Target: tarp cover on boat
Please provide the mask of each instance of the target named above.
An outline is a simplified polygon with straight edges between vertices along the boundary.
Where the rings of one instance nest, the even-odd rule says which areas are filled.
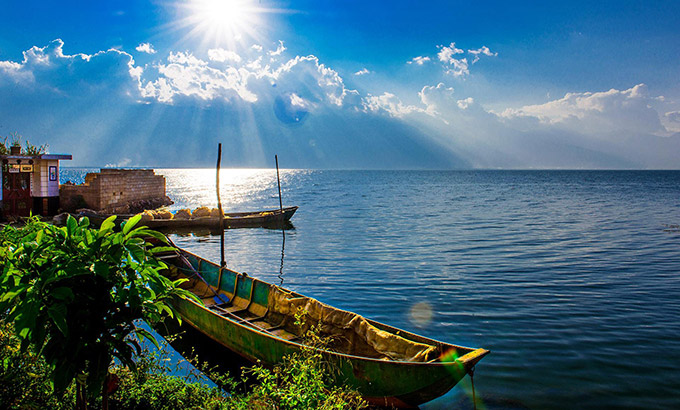
[[[277,323],[283,322],[284,326],[291,329],[295,328],[295,314],[300,309],[306,311],[305,322],[302,330],[306,332],[312,325],[319,324],[323,336],[330,335],[332,339],[331,347],[336,350],[347,354],[389,360],[424,362],[433,359],[438,356],[437,347],[412,341],[392,333],[381,330],[371,324],[364,318],[358,314],[331,307],[314,299],[300,296],[290,293],[276,286],[271,286],[269,293],[269,315],[276,318]]]

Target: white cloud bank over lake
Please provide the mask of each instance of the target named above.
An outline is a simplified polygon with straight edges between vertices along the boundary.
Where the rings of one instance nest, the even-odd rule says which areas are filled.
[[[484,107],[485,102],[456,92],[455,79],[466,76],[486,58],[497,58],[498,52],[485,46],[465,51],[454,43],[439,47],[438,57],[420,56],[410,61],[411,65],[439,64],[441,70],[450,72],[451,83],[424,84],[416,91],[386,89],[381,93],[371,93],[349,85],[339,72],[312,55],[289,55],[283,42],[249,46],[240,50],[210,49],[203,56],[180,50],[150,57],[151,44],[136,49],[155,61],[139,66],[128,52],[112,49],[91,54],[66,54],[61,39],[44,46],[35,46],[23,52],[23,61],[0,61],[0,136],[16,131],[33,141],[48,142],[54,151],[74,152],[74,164],[91,165],[120,162],[120,158],[129,158],[131,165],[172,166],[212,165],[216,142],[224,142],[227,159],[232,166],[269,166],[274,152],[286,159],[289,167],[370,168],[678,168],[680,163],[680,114],[661,95],[651,95],[644,84],[632,84],[628,89],[573,92],[543,103],[492,111]]]

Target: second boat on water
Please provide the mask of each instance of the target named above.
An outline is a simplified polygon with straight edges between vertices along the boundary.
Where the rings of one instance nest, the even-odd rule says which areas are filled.
[[[298,206],[293,206],[279,209],[260,211],[229,213],[224,213],[224,227],[229,228],[252,227],[280,227],[288,223],[297,210]],[[141,223],[149,228],[162,230],[169,229],[212,228],[219,228],[220,224],[219,217],[207,217],[179,219],[159,219],[145,220]],[[87,216],[94,224],[101,224],[110,214],[101,214],[90,211],[82,211],[78,216]],[[119,215],[118,221],[121,222],[134,215]]]

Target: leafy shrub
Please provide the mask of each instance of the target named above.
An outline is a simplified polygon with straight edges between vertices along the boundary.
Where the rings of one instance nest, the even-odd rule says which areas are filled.
[[[119,380],[118,389],[110,396],[110,408],[122,410],[148,409],[161,410],[188,409],[205,409],[214,410],[226,408],[227,393],[217,387],[212,387],[191,377],[183,377],[170,374],[178,371],[179,364],[176,363],[174,367],[169,364],[169,360],[161,350],[154,352],[147,351],[137,359],[137,368],[132,372],[130,368],[119,366],[114,368],[112,372]]]
[[[45,144],[38,146],[32,144],[27,140],[22,151],[24,155],[31,156],[38,156],[46,153],[49,146],[48,144]]]
[[[311,409],[328,410],[356,409],[367,408],[366,404],[358,393],[346,387],[332,387],[330,376],[333,369],[331,365],[327,363],[322,352],[323,348],[330,343],[330,339],[320,337],[320,332],[317,325],[311,327],[303,336],[304,346],[300,351],[284,358],[283,362],[270,369],[260,366],[255,366],[244,371],[244,379],[250,375],[254,376],[258,383],[249,394],[232,397],[229,408],[233,409],[244,410],[252,408],[269,408],[285,410]],[[300,329],[304,327],[304,319],[306,312],[299,309],[296,315],[296,324]]]
[[[27,139],[21,151],[22,155],[33,156],[38,156],[46,153],[49,146],[47,143],[42,145],[38,146],[31,144]],[[10,150],[9,149],[10,146],[21,147],[21,135],[16,132],[14,132],[9,135],[12,139],[11,144],[8,145],[7,141],[8,137],[4,137],[0,143],[0,155],[4,155],[9,154]]]
[[[57,228],[32,217],[24,228],[5,227],[0,233],[0,408],[38,408],[71,409],[78,407],[76,396],[85,384],[95,394],[104,386],[111,395],[92,397],[90,405],[122,410],[195,408],[208,409],[319,409],[324,410],[366,408],[359,394],[346,388],[333,387],[330,382],[331,369],[318,348],[329,342],[319,337],[314,325],[304,336],[308,346],[271,369],[260,366],[245,369],[240,385],[208,364],[192,357],[191,362],[216,384],[211,386],[201,382],[201,375],[177,376],[178,368],[172,368],[163,349],[153,352],[141,349],[137,339],[146,338],[158,347],[157,342],[150,333],[134,324],[135,320],[159,321],[162,314],[174,315],[174,310],[164,302],[170,297],[190,297],[177,288],[178,282],[171,282],[157,273],[164,265],[153,258],[141,237],[160,235],[144,228],[134,228],[139,219],[129,221],[120,232],[113,232],[113,219],[105,221],[99,230],[90,229],[86,218],[77,221],[71,217],[65,227]],[[296,319],[301,328],[305,312],[299,311]],[[118,357],[119,364],[111,366],[111,355]],[[258,384],[246,390],[253,378]]]
[[[174,318],[174,310],[168,302],[172,297],[189,297],[199,301],[194,295],[178,287],[181,281],[172,282],[157,272],[166,266],[153,257],[143,238],[153,237],[164,242],[165,236],[144,227],[133,229],[140,218],[133,218],[118,232],[114,232],[114,216],[106,220],[98,230],[90,229],[88,218],[81,218],[80,222],[69,216],[65,227],[56,227],[32,217],[24,228],[5,227],[0,235],[3,247],[0,251],[0,311],[7,313],[6,320],[13,323],[23,352],[30,347],[39,352],[52,369],[52,380],[56,392],[60,394],[77,379],[78,401],[84,402],[84,394],[80,393],[85,386],[90,397],[99,395],[114,357],[132,369],[136,365],[132,358],[142,350],[133,335],[157,343],[149,332],[135,325],[134,320],[143,319],[151,323],[160,321],[164,313]]]
[[[12,325],[0,319],[0,408],[6,409],[17,408],[60,408],[61,403],[69,403],[68,398],[54,394],[50,381],[50,368],[41,356],[37,355],[32,351],[22,352],[20,348],[20,340],[16,336]]]

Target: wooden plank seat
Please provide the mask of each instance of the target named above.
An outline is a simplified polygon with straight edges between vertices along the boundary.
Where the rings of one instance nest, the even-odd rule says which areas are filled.
[[[294,341],[299,340],[298,336],[294,334],[289,332],[282,328],[278,328],[269,332],[267,332],[277,337],[290,341]]]

